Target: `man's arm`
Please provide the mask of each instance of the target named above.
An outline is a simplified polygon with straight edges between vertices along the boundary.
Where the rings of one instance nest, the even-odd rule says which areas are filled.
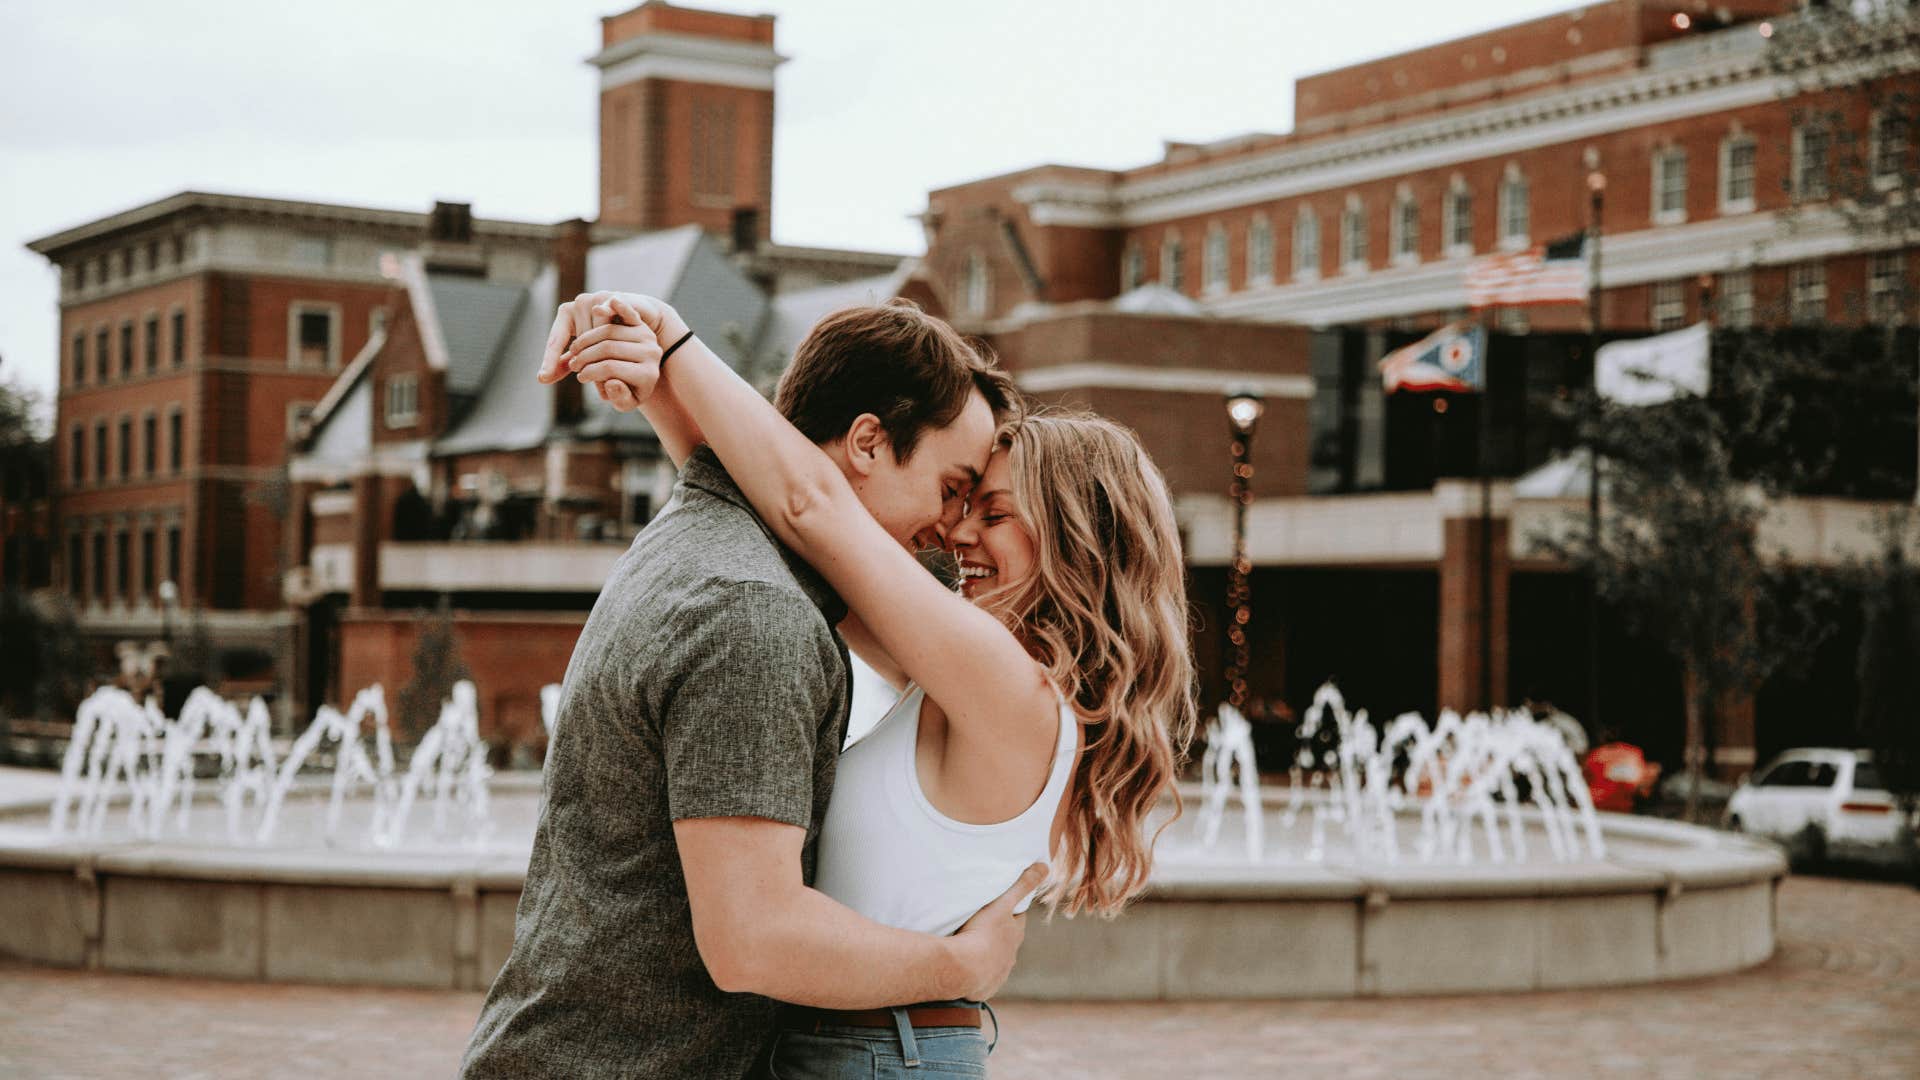
[[[1024,934],[1024,916],[1014,916],[1013,907],[1045,882],[1046,866],[1035,863],[1005,895],[987,907],[951,938],[883,927],[802,883],[800,868],[804,829],[764,819],[735,817],[680,820],[673,825],[689,894],[696,945],[712,979],[724,991],[754,993],[797,1004],[834,1009],[869,1009],[922,1001],[961,998],[986,1001],[1006,981]]]
[[[670,650],[640,684],[660,722],[670,814],[688,893],[695,939],[710,976],[719,987],[823,1007],[861,1008],[992,993],[1006,979],[1025,929],[1011,908],[1043,882],[1044,866],[1003,902],[988,906],[964,931],[947,938],[896,930],[864,918],[804,884],[801,853],[815,805],[813,779],[821,717],[838,701],[839,651],[822,624],[820,611],[795,590],[759,580],[718,584],[674,614],[672,625],[660,628],[657,647]]]

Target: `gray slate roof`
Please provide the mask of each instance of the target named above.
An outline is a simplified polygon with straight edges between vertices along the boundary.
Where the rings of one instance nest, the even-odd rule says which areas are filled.
[[[481,389],[502,340],[524,305],[527,288],[515,283],[502,283],[467,277],[429,273],[428,285],[448,352],[447,388],[454,396],[471,395]]]

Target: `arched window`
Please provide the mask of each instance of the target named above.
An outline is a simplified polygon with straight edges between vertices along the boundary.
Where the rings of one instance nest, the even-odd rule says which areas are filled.
[[[1341,259],[1343,271],[1351,273],[1364,271],[1367,267],[1368,255],[1367,221],[1364,206],[1357,195],[1349,195],[1346,206],[1341,217]]]
[[[1390,225],[1390,245],[1393,261],[1397,264],[1413,263],[1419,261],[1419,220],[1418,205],[1408,186],[1403,184],[1397,189]]]
[[[1144,253],[1138,240],[1129,241],[1122,259],[1120,281],[1121,292],[1129,292],[1143,285],[1145,274],[1145,264]]]
[[[1223,226],[1216,222],[1208,225],[1203,251],[1203,289],[1210,293],[1225,292],[1228,287],[1228,245],[1226,232]]]
[[[1178,229],[1168,229],[1165,235],[1161,251],[1161,282],[1167,287],[1180,292],[1185,292],[1184,275],[1184,249]]]
[[[1473,203],[1471,191],[1462,176],[1456,174],[1451,179],[1443,207],[1443,240],[1446,253],[1451,256],[1472,254]]]
[[[971,251],[966,259],[964,282],[964,306],[967,313],[974,316],[985,316],[991,305],[991,281],[985,259],[978,251]]]
[[[1250,283],[1266,283],[1272,281],[1274,266],[1274,239],[1271,225],[1265,214],[1255,214],[1248,230],[1247,267],[1247,278]]]
[[[1318,276],[1321,264],[1320,247],[1320,225],[1318,216],[1310,207],[1302,206],[1298,212],[1294,226],[1293,265],[1295,278],[1310,280]]]
[[[1527,180],[1516,164],[1508,164],[1500,189],[1500,242],[1504,248],[1525,248],[1530,241],[1530,188]]]

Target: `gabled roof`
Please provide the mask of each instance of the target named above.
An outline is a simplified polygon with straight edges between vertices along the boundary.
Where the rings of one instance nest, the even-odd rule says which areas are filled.
[[[447,390],[452,395],[470,395],[481,390],[492,362],[505,337],[525,307],[528,289],[518,284],[493,282],[464,276],[429,274],[427,280],[447,354]]]
[[[537,382],[535,376],[551,320],[550,315],[557,306],[555,272],[550,268],[526,288],[515,287],[511,315],[492,337],[475,386],[476,397],[468,411],[432,445],[435,455],[528,449],[546,443],[553,431],[553,389]],[[476,314],[476,321],[485,320],[507,305],[499,298],[494,298]],[[479,299],[476,291],[468,298]]]

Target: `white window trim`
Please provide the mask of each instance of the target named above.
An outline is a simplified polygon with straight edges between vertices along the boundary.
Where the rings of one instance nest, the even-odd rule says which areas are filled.
[[[1145,261],[1143,249],[1137,239],[1129,241],[1122,255],[1120,271],[1121,291],[1128,292],[1138,288],[1145,283]]]
[[[1163,235],[1160,250],[1160,284],[1167,288],[1184,293],[1184,281],[1180,280],[1184,253],[1180,232],[1177,228],[1168,228]]]
[[[1349,195],[1346,204],[1341,213],[1338,242],[1341,272],[1346,275],[1359,275],[1367,272],[1371,259],[1368,231],[1370,224],[1367,219],[1365,207],[1357,195]],[[1351,240],[1357,237],[1360,250],[1357,255],[1353,254],[1354,245]],[[1357,228],[1349,228],[1350,223],[1357,223]]]
[[[289,304],[287,322],[287,363],[290,370],[309,371],[337,371],[341,365],[343,329],[341,304],[320,301],[294,300]],[[299,362],[299,319],[305,313],[322,313],[329,316],[330,338],[324,367],[317,369]]]
[[[1667,145],[1655,150],[1651,157],[1650,182],[1650,217],[1653,224],[1660,226],[1682,224],[1687,220],[1686,207],[1688,182],[1690,178],[1684,149]],[[1663,186],[1663,166],[1673,155],[1680,155],[1682,162],[1682,174],[1680,205],[1677,210],[1662,209]]]
[[[962,300],[966,314],[975,317],[984,317],[992,308],[992,283],[985,260],[978,250],[969,250],[963,265]]]
[[[1223,295],[1230,291],[1230,249],[1225,227],[1217,222],[1208,224],[1203,241],[1202,262],[1202,287],[1205,295]]]
[[[1821,176],[1821,192],[1811,195],[1807,191],[1804,141],[1808,132],[1805,126],[1795,126],[1791,139],[1791,193],[1794,201],[1823,201],[1829,197],[1828,176]],[[1830,161],[1832,142],[1828,137],[1827,144],[1828,169],[1822,171],[1830,171]],[[1822,129],[1821,134],[1825,136],[1826,132]]]
[[[411,372],[390,376],[386,381],[383,395],[382,410],[385,426],[391,430],[411,426],[419,422],[419,377]],[[395,409],[396,391],[404,388],[409,391],[410,401],[405,409]]]
[[[1319,217],[1314,211],[1304,209],[1296,214],[1293,233],[1292,256],[1292,280],[1303,282],[1317,281],[1320,276],[1320,269],[1323,261],[1322,240]],[[1310,225],[1311,235],[1311,259],[1304,257],[1309,249],[1301,242]]]
[[[1721,275],[1716,283],[1716,299],[1722,321],[1730,328],[1739,329],[1750,328],[1753,324],[1754,307],[1753,296],[1753,278],[1750,270],[1735,270]],[[1736,292],[1729,286],[1736,281],[1745,286]],[[1736,306],[1732,301],[1735,296],[1743,297],[1745,302]]]
[[[1464,243],[1457,243],[1453,240],[1458,222],[1459,210],[1457,200],[1461,195],[1471,199],[1471,190],[1462,178],[1456,175],[1451,180],[1442,202],[1443,253],[1449,258],[1469,257],[1473,254],[1471,215],[1468,215],[1468,240]]]
[[[1871,186],[1878,191],[1888,191],[1898,186],[1900,182],[1899,169],[1884,174],[1877,171],[1882,149],[1883,130],[1888,118],[1887,112],[1883,109],[1875,111],[1870,119],[1869,132],[1868,162]],[[1911,138],[1911,128],[1907,137]]]
[[[1903,325],[1906,320],[1907,271],[1904,251],[1878,252],[1869,257],[1867,268],[1867,314],[1869,322],[1874,325]],[[1882,260],[1890,260],[1895,269],[1891,288],[1879,288],[1879,284],[1883,279],[1876,273]],[[1892,295],[1894,307],[1890,318],[1883,319],[1878,309],[1881,298]]]
[[[1254,215],[1249,224],[1246,257],[1246,278],[1248,286],[1272,284],[1275,276],[1274,257],[1276,249],[1271,221],[1263,212]],[[1258,265],[1255,256],[1259,246],[1255,243],[1256,236],[1264,232],[1265,237],[1266,258],[1264,267]]]
[[[1827,317],[1829,298],[1825,264],[1820,261],[1792,264],[1788,270],[1788,297],[1789,321],[1795,325],[1807,325],[1824,321]],[[1817,289],[1806,290],[1810,299],[1817,290],[1820,311],[1816,317],[1805,321],[1801,319],[1802,294],[1801,283],[1803,278],[1811,279],[1817,277]]]
[[[1498,212],[1499,248],[1503,251],[1517,251],[1524,250],[1531,246],[1531,185],[1515,166],[1509,166],[1502,178],[1499,188],[1497,212]],[[1509,233],[1508,228],[1511,216],[1512,193],[1516,184],[1524,188],[1526,195],[1526,211],[1527,228],[1524,233]]]
[[[1403,187],[1396,195],[1390,210],[1389,233],[1390,263],[1395,266],[1409,266],[1418,265],[1420,261],[1418,229],[1418,205],[1411,193]],[[1411,206],[1415,213],[1416,225],[1411,250],[1403,250],[1408,238],[1405,234],[1404,211]]]
[[[1758,143],[1752,135],[1734,132],[1721,141],[1719,153],[1719,211],[1724,215],[1750,213],[1756,209],[1758,185]],[[1735,199],[1730,196],[1732,174],[1731,166],[1734,147],[1743,145],[1751,148],[1753,152],[1749,181],[1750,192],[1745,198]]]
[[[1667,280],[1654,282],[1649,293],[1649,321],[1652,328],[1658,332],[1680,328],[1685,325],[1687,300],[1685,282]]]

